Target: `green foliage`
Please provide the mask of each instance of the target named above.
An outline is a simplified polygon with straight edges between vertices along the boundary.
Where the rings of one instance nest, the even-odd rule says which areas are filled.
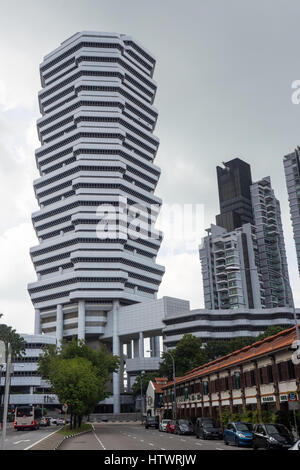
[[[45,347],[44,354],[40,357],[38,369],[44,379],[49,381],[52,387],[52,392],[58,396],[60,403],[68,403],[68,412],[78,418],[78,422],[80,426],[82,416],[91,413],[98,402],[106,398],[109,394],[107,390],[107,383],[109,378],[109,374],[117,370],[119,365],[119,358],[110,354],[104,345],[97,350],[94,350],[87,346],[84,341],[78,341],[75,337],[69,342],[63,342],[62,347],[58,348],[52,345]]]
[[[12,345],[11,346],[12,355],[12,359],[19,357],[25,354],[26,344],[25,340],[17,333],[16,334],[16,330],[11,327],[6,325],[7,324],[0,324],[0,340],[1,340],[5,343],[6,349],[6,356],[8,352],[8,344]]]
[[[142,374],[136,377],[136,379],[132,387],[132,392],[133,398],[135,398],[141,394],[141,386],[142,388],[142,394],[145,395],[148,387],[149,381],[153,380],[154,378],[159,376],[159,372],[150,372],[148,373]]]
[[[179,377],[183,375],[190,370],[200,365],[205,363],[205,355],[204,353],[201,339],[196,337],[191,334],[185,334],[181,340],[178,343],[175,349],[170,352],[174,359],[176,368],[176,376]],[[168,377],[169,380],[172,380],[173,376],[173,363],[171,358],[169,354],[163,352],[162,358],[163,360],[160,366],[158,374],[161,377]]]
[[[286,328],[279,326],[271,326],[267,328],[264,333],[260,335],[255,338],[255,341],[259,341],[264,339],[270,336],[272,336],[284,330]]]

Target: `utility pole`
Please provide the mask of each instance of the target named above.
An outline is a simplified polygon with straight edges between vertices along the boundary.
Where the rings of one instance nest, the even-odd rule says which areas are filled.
[[[173,356],[169,351],[165,351],[165,354],[167,354],[171,357],[172,361],[173,373],[173,386],[174,402],[173,415],[173,419],[176,420],[177,418],[177,407],[176,388],[176,378],[175,365],[175,361]]]
[[[7,421],[8,406],[9,396],[10,379],[11,369],[11,347],[9,343],[8,346],[8,355],[6,363],[6,371],[5,388],[4,401],[3,420],[3,424],[0,449],[4,451],[6,435]]]

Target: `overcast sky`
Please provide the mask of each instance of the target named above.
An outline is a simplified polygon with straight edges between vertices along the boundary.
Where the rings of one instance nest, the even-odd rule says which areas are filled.
[[[132,36],[154,54],[157,60],[154,77],[158,85],[155,105],[159,111],[159,118],[155,133],[161,141],[156,162],[163,172],[156,192],[166,203],[204,204],[206,228],[212,223],[219,210],[216,175],[216,165],[238,156],[251,164],[253,181],[269,175],[281,205],[289,267],[296,304],[300,306],[299,279],[282,161],[285,154],[292,152],[300,142],[300,107],[291,102],[292,82],[300,78],[300,2],[296,0],[143,0],[13,0],[0,0],[0,57],[1,61],[0,88],[0,310],[5,315],[1,319],[21,332],[31,333],[33,329],[33,309],[27,291],[27,283],[36,279],[29,255],[29,248],[37,243],[31,220],[31,212],[37,209],[31,181],[39,175],[35,166],[34,151],[39,145],[35,124],[39,114],[37,95],[40,88],[39,65],[45,55],[60,45],[64,40],[78,31],[88,30],[123,33]],[[201,271],[197,242],[187,250],[180,249],[170,252],[166,238],[157,261],[167,268],[158,296],[169,295],[190,300],[192,308],[203,307]]]

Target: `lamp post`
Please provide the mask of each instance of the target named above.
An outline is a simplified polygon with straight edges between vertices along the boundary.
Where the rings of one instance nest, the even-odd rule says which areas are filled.
[[[235,272],[238,271],[258,271],[257,267],[255,268],[241,268],[238,266],[229,266],[224,269],[227,271]],[[292,307],[293,311],[293,315],[296,329],[296,334],[298,345],[300,345],[300,337],[299,328],[297,320],[296,310],[295,308],[294,301]],[[291,297],[292,300],[293,296],[292,290],[289,281],[285,276],[272,269],[268,269],[272,274],[282,278],[286,283],[287,284],[290,291]]]
[[[175,381],[176,377],[175,366],[175,361],[173,356],[169,351],[165,351],[164,353],[170,356],[172,361],[173,372],[173,376],[174,398],[173,415],[173,419],[176,420],[177,418],[177,409],[176,390],[176,385]]]
[[[3,424],[1,440],[1,445],[0,449],[4,451],[6,435],[7,421],[8,406],[9,396],[10,379],[11,369],[11,347],[9,343],[8,345],[8,355],[6,361],[6,371],[5,390],[4,399],[3,420]]]
[[[141,404],[141,415],[143,419],[144,410],[143,393],[143,389],[142,391],[143,386],[142,382],[142,378],[144,374],[143,370],[140,375],[140,388]]]

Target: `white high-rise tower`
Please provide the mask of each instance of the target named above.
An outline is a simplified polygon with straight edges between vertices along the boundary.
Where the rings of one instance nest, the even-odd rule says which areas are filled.
[[[153,134],[158,114],[153,104],[157,86],[152,77],[155,65],[154,57],[129,36],[112,33],[82,32],[74,35],[45,57],[40,67],[42,89],[38,95],[42,117],[37,122],[41,146],[36,152],[36,162],[41,176],[33,183],[40,209],[32,215],[33,224],[40,243],[29,251],[38,277],[28,288],[35,310],[35,333],[55,334],[59,344],[63,337],[76,335],[80,338],[99,338],[104,331],[108,311],[113,311],[117,319],[120,306],[155,299],[165,268],[155,263],[162,236],[160,232],[148,232],[147,223],[155,221],[162,202],[154,193],[161,171],[153,162],[160,142]],[[135,228],[137,219],[143,223],[138,237],[126,236],[126,230],[130,222]],[[109,222],[107,236],[99,235],[99,223],[104,213]],[[114,341],[113,353],[118,354],[118,342]]]

